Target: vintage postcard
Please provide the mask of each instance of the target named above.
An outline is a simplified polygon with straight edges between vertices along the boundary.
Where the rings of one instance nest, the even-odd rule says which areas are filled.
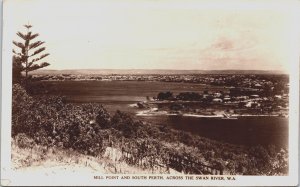
[[[296,0],[268,1],[228,0],[38,0],[4,0],[3,4],[1,129],[1,185],[8,186],[55,186],[60,185],[83,186],[265,186],[294,186],[298,184],[299,100],[300,2]]]

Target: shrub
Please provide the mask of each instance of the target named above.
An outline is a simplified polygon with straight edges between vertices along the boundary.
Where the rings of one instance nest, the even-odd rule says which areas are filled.
[[[99,108],[96,118],[96,122],[98,123],[101,128],[107,128],[111,127],[111,121],[109,113],[102,107],[103,108]]]
[[[18,134],[15,138],[15,139],[17,146],[19,146],[21,148],[32,148],[34,145],[34,140],[30,138],[23,133]]]
[[[112,127],[122,132],[124,137],[129,138],[135,138],[137,133],[138,127],[135,123],[132,117],[129,115],[118,110],[112,118],[111,123],[112,121]]]

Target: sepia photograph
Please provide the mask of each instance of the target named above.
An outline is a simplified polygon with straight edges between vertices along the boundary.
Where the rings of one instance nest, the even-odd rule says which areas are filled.
[[[298,168],[299,66],[300,39],[299,18],[299,1],[254,1],[238,0],[232,1],[208,0],[85,0],[4,0],[3,4],[2,63],[1,165],[1,185],[88,185],[230,185],[297,185]],[[250,177],[257,177],[256,184]]]

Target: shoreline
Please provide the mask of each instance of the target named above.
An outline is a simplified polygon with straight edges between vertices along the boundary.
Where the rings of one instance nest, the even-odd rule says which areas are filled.
[[[143,110],[145,111],[140,111],[136,113],[136,116],[178,116],[189,117],[206,118],[210,118],[229,119],[234,119],[234,118],[239,117],[280,117],[287,118],[290,116],[281,116],[277,114],[234,114],[230,115],[230,117],[226,118],[225,116],[221,114],[213,115],[209,115],[193,114],[189,113],[183,114],[170,113],[166,111],[159,111]]]

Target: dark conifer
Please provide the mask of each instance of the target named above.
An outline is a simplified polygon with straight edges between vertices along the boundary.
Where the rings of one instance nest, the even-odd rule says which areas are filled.
[[[32,26],[28,24],[23,26],[28,30],[26,34],[17,31],[17,35],[24,41],[21,42],[13,41],[13,44],[19,48],[17,51],[13,49],[13,67],[18,67],[13,70],[15,76],[20,78],[21,72],[25,72],[25,76],[27,79],[28,75],[28,72],[36,70],[50,65],[50,64],[46,62],[42,62],[38,64],[37,62],[43,59],[49,55],[49,53],[45,53],[40,55],[40,53],[44,52],[46,48],[40,46],[46,42],[41,41],[37,41],[33,42],[34,39],[40,35],[38,33],[34,34],[30,31],[30,30]]]

